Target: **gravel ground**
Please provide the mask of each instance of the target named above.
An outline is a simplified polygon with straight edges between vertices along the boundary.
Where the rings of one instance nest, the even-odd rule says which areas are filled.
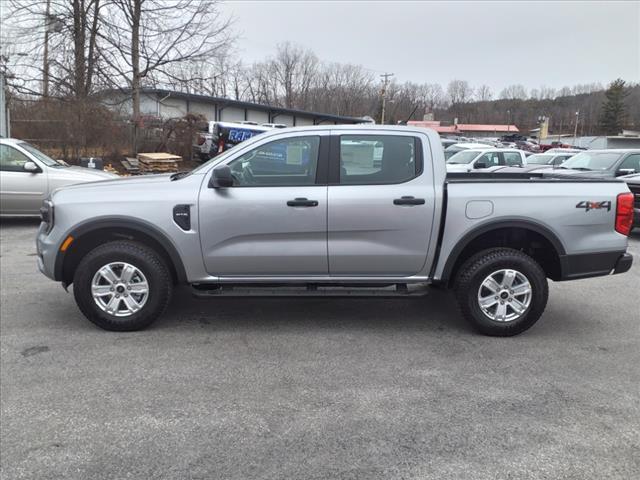
[[[637,263],[628,274],[551,285],[546,315],[531,330],[515,338],[497,339],[476,335],[462,322],[449,293],[438,291],[423,299],[193,299],[187,290],[178,291],[167,314],[147,332],[112,333],[99,330],[83,318],[70,295],[36,271],[33,221],[4,220],[1,228],[0,311],[1,475],[3,479],[103,478],[230,479],[268,478],[413,479],[636,478],[640,477],[640,269]],[[629,248],[640,259],[640,234],[636,232]]]

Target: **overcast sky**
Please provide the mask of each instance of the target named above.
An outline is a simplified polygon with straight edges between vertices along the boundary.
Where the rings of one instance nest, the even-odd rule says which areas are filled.
[[[233,1],[223,4],[222,11],[235,17],[235,27],[240,36],[237,43],[240,57],[246,64],[273,55],[277,42],[292,41],[312,50],[323,60],[355,63],[379,73],[394,72],[398,81],[437,82],[445,86],[453,78],[468,80],[474,86],[486,83],[497,92],[506,85],[520,83],[529,88],[545,85],[557,88],[582,83],[600,82],[604,84],[618,77],[634,82],[640,81],[640,1],[605,2],[585,1],[560,2],[488,1],[451,2],[351,1]]]

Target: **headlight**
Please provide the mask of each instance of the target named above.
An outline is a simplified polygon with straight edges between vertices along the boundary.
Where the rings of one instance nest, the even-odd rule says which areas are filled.
[[[53,203],[49,200],[45,200],[40,210],[40,215],[42,222],[47,224],[46,233],[49,233],[52,229],[54,225],[54,207]]]

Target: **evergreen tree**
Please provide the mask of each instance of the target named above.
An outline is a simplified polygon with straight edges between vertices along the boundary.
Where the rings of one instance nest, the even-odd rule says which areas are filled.
[[[600,119],[600,126],[606,135],[616,135],[620,133],[623,128],[625,120],[625,107],[624,100],[629,94],[626,87],[626,82],[621,79],[615,79],[609,86],[605,92],[606,100],[603,104]]]

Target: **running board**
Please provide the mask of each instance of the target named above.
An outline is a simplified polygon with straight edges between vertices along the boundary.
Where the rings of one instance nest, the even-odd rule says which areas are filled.
[[[200,284],[191,288],[192,294],[198,298],[207,298],[227,296],[236,297],[245,296],[258,297],[293,297],[297,296],[316,297],[396,297],[423,296],[428,294],[428,284],[399,284],[384,286],[372,286],[354,287],[326,286],[314,284],[295,286],[283,286],[279,287],[261,286],[223,285],[214,284],[210,285]]]

